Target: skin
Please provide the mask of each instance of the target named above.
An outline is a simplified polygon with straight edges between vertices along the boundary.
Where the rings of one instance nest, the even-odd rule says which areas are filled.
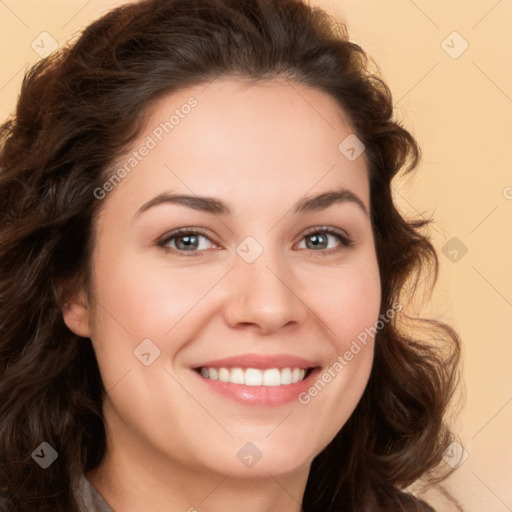
[[[350,162],[337,148],[353,130],[337,103],[322,91],[276,79],[255,85],[236,78],[223,78],[206,85],[190,87],[160,99],[151,109],[145,130],[126,156],[139,147],[157,126],[192,96],[199,102],[102,201],[92,261],[92,293],[79,292],[62,313],[69,328],[81,336],[91,338],[107,393],[104,404],[108,447],[107,455],[100,467],[86,476],[115,510],[134,511],[299,511],[312,459],[334,438],[353,412],[367,384],[373,360],[373,338],[307,406],[295,401],[275,407],[242,405],[208,390],[191,368],[197,362],[242,354],[291,354],[317,361],[324,368],[331,366],[339,354],[344,354],[359,334],[378,320],[381,289],[370,216],[355,202],[336,203],[320,211],[295,214],[292,208],[299,199],[342,188],[350,189],[370,211],[369,183],[364,155]],[[233,214],[215,215],[176,204],[161,204],[136,215],[141,206],[163,192],[208,196],[227,202]],[[198,257],[183,249],[183,238],[170,241],[166,249],[157,242],[175,228],[205,228],[208,238],[199,236]],[[343,230],[354,242],[347,248],[334,236],[327,233],[316,248],[306,230],[325,226]],[[160,356],[146,367],[133,354],[143,339],[150,339],[160,349]],[[235,250],[247,236],[252,236],[264,250],[250,265]],[[251,468],[242,464],[235,454],[249,441],[263,453],[261,459]]]

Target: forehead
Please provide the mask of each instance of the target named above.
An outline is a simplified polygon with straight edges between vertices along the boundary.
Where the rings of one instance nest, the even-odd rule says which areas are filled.
[[[364,153],[355,160],[348,159],[340,149],[340,144],[354,133],[351,123],[339,105],[330,95],[318,90],[282,79],[254,83],[234,78],[222,78],[211,82],[183,89],[161,98],[149,108],[144,131],[113,169],[125,168],[122,181],[111,194],[112,203],[122,201],[128,209],[135,211],[141,203],[164,191],[169,191],[223,198],[233,206],[233,211],[248,210],[252,204],[257,212],[264,205],[294,201],[312,191],[339,189],[341,185],[355,191],[369,208],[367,168]]]

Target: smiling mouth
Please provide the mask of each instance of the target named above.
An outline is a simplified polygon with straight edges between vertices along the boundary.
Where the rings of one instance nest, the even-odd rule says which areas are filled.
[[[285,386],[297,383],[303,381],[315,368],[306,368],[294,367],[262,369],[254,368],[247,368],[235,367],[231,368],[221,367],[204,367],[206,366],[193,369],[206,379],[215,380],[228,383],[249,386],[263,386],[270,387]]]

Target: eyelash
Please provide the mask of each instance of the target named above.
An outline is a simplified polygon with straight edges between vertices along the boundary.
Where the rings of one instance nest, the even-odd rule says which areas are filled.
[[[347,248],[354,245],[354,241],[342,232],[326,226],[319,226],[310,229],[305,232],[301,241],[308,236],[315,234],[326,234],[331,235],[338,239],[341,243],[341,247],[339,247],[323,250],[318,250],[306,249],[308,253],[325,257],[338,253],[343,248]],[[204,250],[190,251],[185,251],[171,248],[166,246],[170,241],[181,236],[188,235],[201,235],[208,239],[210,242],[215,243],[208,235],[206,231],[200,228],[180,228],[167,234],[157,242],[157,245],[167,251],[177,253],[186,257],[196,257],[203,256]]]

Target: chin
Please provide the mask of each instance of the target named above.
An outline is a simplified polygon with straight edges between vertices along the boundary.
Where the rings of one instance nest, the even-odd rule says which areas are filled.
[[[264,438],[268,435],[269,430],[265,428],[265,433],[257,437],[244,437],[244,440],[232,440],[220,449],[209,449],[210,455],[204,462],[211,470],[225,475],[229,473],[231,478],[269,478],[270,475],[274,476],[291,474],[309,467],[313,459],[321,450],[321,446],[306,445],[302,442],[295,442],[292,435],[288,442],[284,442],[280,439],[273,440]]]

